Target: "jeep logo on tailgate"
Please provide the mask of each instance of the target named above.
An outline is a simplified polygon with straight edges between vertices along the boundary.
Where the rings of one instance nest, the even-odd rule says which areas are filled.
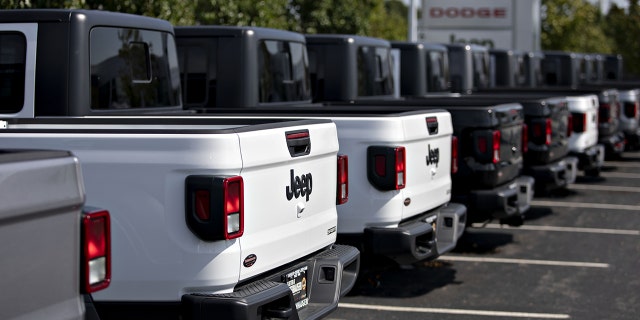
[[[438,165],[439,159],[439,148],[437,148],[431,149],[430,144],[428,146],[428,154],[426,158],[426,164],[428,165],[435,164],[437,168]]]
[[[300,176],[295,176],[293,168],[290,171],[290,185],[286,187],[286,194],[287,200],[291,200],[295,197],[296,199],[301,196],[305,197],[307,202],[312,191],[312,173],[303,174]]]

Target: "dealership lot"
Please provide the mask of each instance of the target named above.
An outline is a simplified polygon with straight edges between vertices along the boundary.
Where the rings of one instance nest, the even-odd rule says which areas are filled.
[[[407,267],[389,267],[373,272],[346,297],[342,299],[338,310],[330,315],[329,319],[636,319],[640,313],[640,152],[626,152],[621,160],[607,161],[600,178],[580,178],[567,191],[536,197],[524,225],[518,228],[508,227],[493,223],[469,230],[459,243],[457,249],[435,261]]]

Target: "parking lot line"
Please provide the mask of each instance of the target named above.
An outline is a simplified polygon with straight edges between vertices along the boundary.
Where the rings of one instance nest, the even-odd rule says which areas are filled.
[[[640,163],[636,162],[631,162],[611,161],[606,161],[604,164],[604,166],[618,167],[633,168],[640,168]]]
[[[635,173],[615,172],[601,172],[599,177],[612,178],[623,178],[636,179],[640,179],[640,174]]]
[[[626,205],[612,204],[590,203],[573,202],[559,201],[551,201],[533,200],[530,204],[534,206],[557,207],[566,207],[583,208],[600,209],[619,210],[640,211],[640,206],[636,205]]]
[[[485,310],[452,309],[444,308],[432,308],[410,307],[387,306],[379,305],[371,305],[347,303],[339,303],[339,308],[344,308],[368,310],[402,312],[425,313],[452,314],[459,315],[491,316],[497,317],[520,318],[554,319],[569,319],[570,315],[564,314],[538,313],[516,312],[495,311]]]
[[[552,226],[532,225],[525,225],[513,227],[507,225],[493,224],[488,224],[484,225],[480,224],[474,224],[473,226],[477,226],[481,228],[498,229],[507,229],[537,231],[571,232],[576,233],[608,234],[617,235],[627,235],[640,236],[640,230],[625,230],[613,229],[591,228],[563,227]]]
[[[609,268],[609,264],[605,263],[576,262],[570,261],[537,260],[529,259],[520,259],[498,258],[480,257],[464,256],[450,255],[446,254],[437,259],[448,261],[475,262],[500,263],[519,264],[540,265],[555,266],[576,267],[599,268]]]
[[[626,192],[636,193],[640,193],[640,187],[635,187],[613,186],[598,185],[586,184],[578,184],[574,183],[569,186],[569,189],[582,190],[603,191]]]

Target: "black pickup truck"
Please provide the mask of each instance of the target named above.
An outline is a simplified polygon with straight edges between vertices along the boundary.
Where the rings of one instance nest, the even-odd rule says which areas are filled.
[[[357,52],[364,50],[383,52],[390,50],[390,44],[383,40],[373,38],[338,35],[307,35],[307,49],[316,59],[311,62],[312,78],[315,82],[314,99],[334,106],[357,105],[375,105],[379,107],[394,110],[419,110],[443,108],[451,113],[455,135],[459,146],[459,151],[454,160],[458,169],[452,176],[453,182],[452,197],[455,201],[464,203],[469,209],[468,222],[477,222],[500,218],[503,222],[516,225],[521,223],[523,214],[528,210],[533,193],[533,181],[531,177],[521,175],[523,160],[521,151],[524,116],[522,106],[516,103],[489,106],[461,107],[448,103],[430,104],[420,99],[398,99],[394,97],[392,88],[380,84],[379,79],[384,70],[379,70],[379,64],[357,59]],[[327,86],[322,83],[334,83],[342,79],[358,79],[360,83],[368,83],[373,90],[351,91],[345,86]],[[440,59],[442,73],[434,77],[437,83],[446,84],[446,59]],[[414,92],[407,86],[403,88],[404,94],[417,97],[425,93],[424,87]],[[400,43],[394,47],[401,50],[401,57],[405,54]],[[329,63],[331,61],[340,61],[340,66]],[[482,64],[485,60],[481,54],[478,58]],[[423,54],[415,54],[415,57],[427,57]],[[441,91],[435,95],[447,95]],[[471,60],[473,55],[466,56]],[[429,83],[423,79],[421,83]]]

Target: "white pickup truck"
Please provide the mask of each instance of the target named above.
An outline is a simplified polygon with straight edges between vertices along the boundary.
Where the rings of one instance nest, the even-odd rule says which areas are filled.
[[[90,302],[85,303],[84,297],[108,287],[110,282],[111,268],[109,221],[109,211],[84,207],[85,197],[82,173],[78,159],[72,154],[66,151],[40,150],[21,150],[1,149],[0,154],[0,254],[2,258],[0,272],[0,319],[84,319],[93,315],[93,307]]]
[[[79,158],[84,175],[87,203],[110,209],[113,269],[110,287],[91,296],[100,319],[152,318],[157,319],[208,319],[212,316],[225,319],[320,318],[336,308],[338,300],[354,285],[359,267],[359,251],[353,247],[335,244],[338,219],[336,205],[348,201],[347,158],[339,154],[336,125],[328,120],[285,120],[219,119],[183,111],[181,101],[180,76],[172,26],[168,22],[147,17],[98,11],[72,10],[0,10],[0,37],[3,54],[0,64],[3,79],[0,146],[7,148],[69,149]]]
[[[458,152],[452,137],[451,115],[443,110],[408,110],[366,106],[332,106],[311,102],[312,84],[333,89],[340,94],[363,93],[368,89],[387,88],[390,84],[389,49],[359,43],[366,38],[345,36],[344,43],[351,46],[336,50],[343,57],[336,59],[328,58],[317,52],[307,53],[305,36],[297,33],[273,29],[249,27],[197,26],[176,28],[176,33],[183,83],[185,107],[207,114],[219,116],[243,116],[258,119],[268,119],[276,117],[330,119],[336,124],[341,153],[349,156],[349,202],[338,207],[338,242],[357,245],[366,257],[383,256],[402,264],[435,258],[453,248],[464,229],[467,209],[462,205],[450,202],[451,190],[452,152]],[[368,83],[372,78],[362,75],[362,81],[357,81],[356,58],[363,63],[379,63],[382,78],[378,84]],[[315,95],[323,94],[316,90]]]

